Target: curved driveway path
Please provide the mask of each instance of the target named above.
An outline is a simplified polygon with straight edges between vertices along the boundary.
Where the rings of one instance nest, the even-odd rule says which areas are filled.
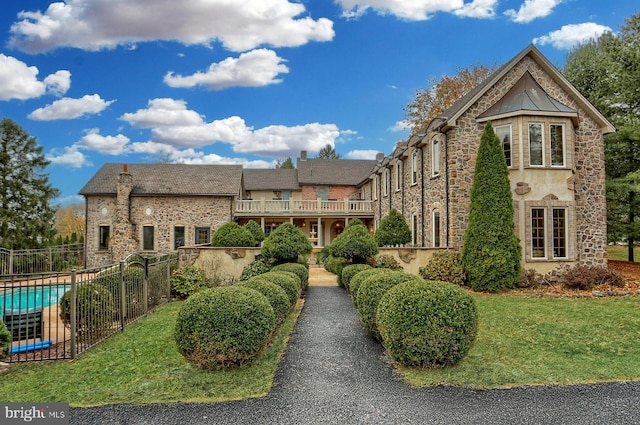
[[[207,404],[177,404],[136,406],[122,405],[71,409],[71,424],[270,424],[493,424],[640,424],[640,383],[619,383],[557,387],[534,387],[497,390],[478,390],[454,387],[412,388],[396,377],[381,347],[365,334],[350,298],[341,287],[330,286],[331,280],[321,281],[318,275],[308,290],[304,307],[276,375],[274,387],[267,397],[242,401]]]

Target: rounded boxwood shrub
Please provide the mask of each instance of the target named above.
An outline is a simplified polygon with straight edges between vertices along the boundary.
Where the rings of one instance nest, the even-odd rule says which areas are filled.
[[[263,258],[255,260],[244,267],[240,277],[238,281],[244,281],[254,277],[270,271],[273,266],[272,262]]]
[[[386,292],[393,287],[401,283],[410,281],[417,282],[422,282],[423,280],[417,276],[400,271],[391,271],[387,273],[374,275],[366,279],[360,286],[358,290],[356,303],[362,324],[367,332],[376,340],[380,340],[380,335],[378,331],[376,320],[376,313],[378,305],[381,299]]]
[[[277,326],[284,321],[291,306],[289,298],[285,290],[281,287],[264,279],[251,279],[251,280],[240,282],[238,285],[253,289],[261,293],[266,297],[274,311],[275,319],[275,325]]]
[[[298,258],[303,255],[311,254],[313,248],[307,237],[296,227],[290,223],[283,223],[276,228],[265,240],[262,247],[261,252],[264,258],[273,260],[277,264],[293,262],[297,262]]]
[[[4,360],[10,353],[12,344],[12,336],[3,321],[0,320],[0,361]]]
[[[376,320],[383,345],[394,360],[406,366],[430,367],[452,365],[457,363],[468,353],[476,336],[478,321],[476,306],[472,297],[463,289],[450,283],[433,281],[412,281],[397,285],[389,290],[382,298],[378,306]]]
[[[366,270],[371,268],[371,266],[364,264],[353,264],[344,267],[342,271],[341,278],[341,282],[340,286],[345,287],[348,291],[350,290],[349,285],[351,280],[353,276],[361,271]]]
[[[178,313],[174,334],[178,351],[189,361],[205,369],[218,369],[230,367],[237,367],[255,358],[268,341],[275,329],[275,317],[273,309],[265,296],[253,289],[237,285],[231,286],[210,288],[197,293],[187,299]]]
[[[243,227],[250,231],[254,238],[256,246],[260,244],[265,238],[265,234],[261,226],[256,221],[252,220],[248,221]]]
[[[284,271],[274,272],[270,271],[252,279],[265,279],[283,288],[288,295],[291,305],[295,304],[301,295],[301,286],[299,277],[293,273]]]
[[[175,270],[172,274],[170,278],[171,293],[181,299],[185,299],[197,292],[208,287],[208,280],[205,272],[201,269],[193,265],[188,265]]]
[[[76,291],[76,316],[78,339],[83,342],[91,344],[97,342],[107,336],[114,322],[117,318],[117,307],[110,291],[105,287],[99,284],[91,283],[78,285]],[[65,326],[69,327],[71,323],[71,289],[60,298],[59,305],[59,316]]]
[[[291,272],[295,274],[300,278],[303,292],[308,288],[309,280],[309,272],[308,267],[302,264],[298,263],[286,263],[275,266],[270,271],[286,271]]]
[[[253,235],[249,229],[240,225],[235,222],[229,222],[222,225],[213,235],[211,241],[211,246],[216,247],[253,247],[256,245],[256,241]]]
[[[349,288],[351,295],[353,304],[357,307],[357,295],[360,287],[362,283],[370,277],[382,273],[386,273],[392,270],[381,268],[369,268],[371,269],[364,270],[360,272],[355,274],[351,279],[349,284]]]
[[[419,271],[420,276],[426,280],[443,281],[452,283],[460,286],[464,286],[466,282],[466,275],[462,261],[461,254],[456,251],[436,251],[425,267],[421,267]]]

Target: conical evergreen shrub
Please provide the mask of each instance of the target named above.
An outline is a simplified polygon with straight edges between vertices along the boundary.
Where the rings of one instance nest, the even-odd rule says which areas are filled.
[[[464,267],[468,274],[468,283],[473,290],[495,292],[516,287],[520,275],[521,265],[521,249],[519,240],[515,233],[514,210],[509,178],[509,174],[504,155],[499,139],[495,134],[490,121],[485,126],[478,151],[471,194],[469,220],[465,235],[462,256]]]

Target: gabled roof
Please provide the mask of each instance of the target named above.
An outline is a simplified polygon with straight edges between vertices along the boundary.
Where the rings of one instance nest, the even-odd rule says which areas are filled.
[[[298,171],[295,169],[243,169],[244,176],[245,190],[302,190],[298,182]]]
[[[334,185],[355,186],[370,175],[373,168],[378,162],[375,160],[356,160],[334,159],[315,159],[297,160],[298,182],[303,185]]]
[[[495,104],[477,117],[480,122],[489,119],[495,119],[510,116],[517,114],[525,114],[529,113],[539,115],[569,116],[574,118],[577,125],[577,111],[563,104],[549,96],[527,70],[514,86]]]
[[[522,51],[508,62],[503,65],[484,81],[456,102],[449,108],[436,118],[443,120],[444,126],[455,126],[458,118],[503,77],[509,71],[526,56],[530,56],[560,87],[568,93],[578,105],[588,112],[591,117],[598,123],[602,129],[604,134],[615,132],[615,128],[612,123],[593,106],[564,76],[535,46],[530,45]]]
[[[132,195],[201,195],[234,196],[240,193],[242,185],[242,165],[202,165],[180,164],[128,164],[128,173],[132,175],[133,184]],[[82,195],[116,195],[117,191],[118,176],[123,172],[123,164],[115,163],[106,163],[102,167],[79,192]]]

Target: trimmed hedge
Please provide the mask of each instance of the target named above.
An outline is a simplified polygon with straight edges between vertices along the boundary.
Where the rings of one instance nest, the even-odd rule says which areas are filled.
[[[269,272],[273,266],[273,264],[270,260],[260,259],[252,262],[243,268],[239,281],[244,281],[248,280],[253,277]]]
[[[443,281],[462,286],[466,285],[466,273],[462,261],[461,254],[456,251],[436,251],[425,267],[421,267],[419,271],[420,276],[426,280]]]
[[[286,292],[282,287],[263,279],[255,279],[241,282],[238,285],[256,290],[266,297],[274,311],[276,327],[285,320],[291,306],[289,298]]]
[[[299,277],[293,273],[284,271],[277,272],[268,272],[249,280],[258,279],[263,279],[271,282],[283,288],[288,295],[291,305],[294,305],[301,296],[301,286]]]
[[[369,278],[378,274],[386,273],[391,272],[391,270],[382,268],[372,268],[370,269],[364,270],[354,275],[350,280],[349,287],[352,299],[353,304],[357,307],[357,295],[359,291],[361,284]]]
[[[256,239],[249,229],[234,222],[229,222],[222,225],[213,235],[211,239],[211,247],[254,247],[256,244]]]
[[[0,361],[4,360],[10,353],[12,344],[12,336],[11,334],[2,320],[0,320]]]
[[[110,291],[103,285],[92,283],[78,285],[76,291],[76,313],[78,337],[79,341],[90,344],[100,341],[109,334],[114,321],[117,317],[117,307]],[[59,317],[65,326],[69,328],[71,321],[71,289],[60,298],[59,305]]]
[[[380,341],[381,337],[377,327],[376,318],[376,313],[378,305],[381,299],[388,290],[397,285],[404,282],[423,282],[423,280],[417,276],[407,273],[399,271],[391,271],[387,273],[374,275],[365,280],[360,286],[358,290],[356,303],[362,324],[367,332],[375,339]]]
[[[475,303],[472,297],[462,288],[446,282],[428,281],[417,282],[413,281],[399,284],[389,290],[382,298],[377,309],[376,321],[383,345],[394,360],[406,366],[431,367],[453,365],[462,359],[469,351],[477,333],[478,317]]]
[[[185,299],[197,292],[208,287],[209,283],[205,272],[201,269],[193,265],[187,265],[176,270],[171,274],[170,281],[171,293],[181,299]]]
[[[275,328],[275,317],[273,309],[265,296],[253,289],[237,285],[233,286],[210,288],[195,294],[185,301],[178,314],[174,334],[178,350],[188,361],[206,369],[218,369],[230,367],[238,367],[254,358],[267,343]]]
[[[309,282],[309,272],[308,267],[302,264],[298,263],[285,263],[276,266],[271,269],[271,271],[286,271],[291,272],[295,274],[300,278],[302,290],[304,291],[308,288]]]
[[[365,264],[353,264],[347,266],[343,268],[340,281],[340,286],[345,287],[349,292],[350,290],[349,285],[351,280],[355,275],[361,271],[373,268],[369,265]]]
[[[283,223],[276,228],[265,240],[261,249],[261,253],[265,259],[273,259],[274,262],[279,264],[284,263],[297,262],[299,257],[303,255],[307,255],[311,253],[313,248],[307,237],[296,227],[290,223]]]

